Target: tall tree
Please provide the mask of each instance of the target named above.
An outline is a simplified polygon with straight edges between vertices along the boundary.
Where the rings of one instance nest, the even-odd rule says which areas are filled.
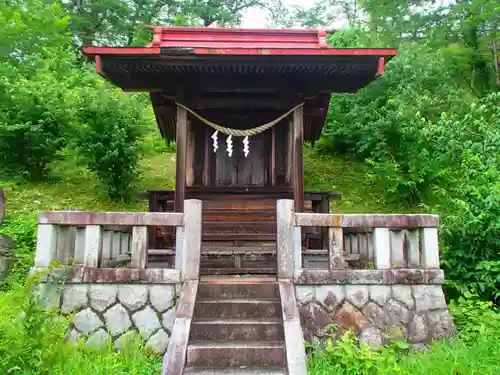
[[[325,27],[331,27],[340,24],[346,24],[349,26],[355,26],[359,23],[361,14],[359,4],[359,0],[320,0],[309,7],[298,7],[295,12],[295,18],[300,25],[310,28]]]

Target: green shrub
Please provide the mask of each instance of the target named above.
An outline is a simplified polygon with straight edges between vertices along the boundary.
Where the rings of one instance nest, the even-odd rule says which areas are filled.
[[[449,305],[449,309],[453,316],[454,322],[459,330],[461,338],[468,342],[472,342],[477,339],[477,335],[490,334],[500,334],[500,311],[495,307],[491,301],[482,301],[477,295],[473,295],[469,293],[465,293],[465,297],[459,297],[458,301],[452,300]]]
[[[65,136],[71,124],[71,114],[68,102],[68,91],[64,84],[50,73],[43,71],[29,78],[19,75],[12,77],[3,76],[0,80],[0,170],[20,175],[32,180],[39,180],[43,178],[47,170],[48,165],[58,157],[58,153],[66,143]],[[0,75],[2,70],[0,64]]]
[[[10,373],[28,375],[36,374],[43,375],[58,375],[119,374],[152,375],[160,372],[162,362],[161,357],[150,354],[138,343],[129,347],[124,352],[118,352],[113,349],[111,344],[104,348],[99,350],[86,349],[83,340],[74,345],[70,344],[66,339],[68,331],[69,317],[60,316],[57,309],[45,308],[38,303],[38,296],[36,292],[41,275],[35,275],[29,279],[25,287],[18,286],[15,290],[5,293],[0,292],[0,374]]]
[[[90,170],[96,173],[97,177],[105,185],[109,198],[117,200],[124,200],[129,196],[136,178],[141,149],[141,138],[144,132],[140,102],[136,101],[134,97],[115,90],[101,82],[95,81],[96,88],[84,89],[80,91],[80,98],[78,110],[78,116],[80,124],[77,131],[76,142],[78,149],[85,159]]]
[[[353,375],[357,374],[374,375],[438,375],[461,374],[500,374],[500,365],[497,360],[500,353],[500,313],[493,307],[491,302],[485,302],[473,295],[467,295],[467,298],[461,298],[456,302],[450,302],[449,307],[460,333],[457,337],[432,343],[425,351],[407,351],[409,345],[395,340],[392,345],[380,348],[375,352],[371,351],[367,346],[359,344],[355,335],[349,332],[336,342],[329,340],[326,346],[312,345],[313,350],[308,359],[309,375]]]
[[[0,228],[0,234],[8,235],[16,241],[16,246],[11,255],[14,260],[14,264],[7,278],[0,282],[0,291],[4,290],[9,290],[25,283],[29,270],[33,265],[36,243],[36,234],[37,228],[36,219],[36,215],[20,215],[14,218],[7,216],[7,219]]]

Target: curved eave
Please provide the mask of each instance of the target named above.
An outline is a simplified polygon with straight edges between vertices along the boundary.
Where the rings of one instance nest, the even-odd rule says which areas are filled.
[[[175,139],[175,104],[164,99],[163,94],[176,97],[180,92],[192,92],[211,93],[220,91],[239,92],[247,90],[253,94],[261,92],[267,95],[271,92],[274,96],[268,104],[272,105],[284,96],[294,97],[298,94],[308,98],[305,105],[304,136],[305,141],[314,141],[319,138],[328,108],[331,92],[356,92],[383,74],[385,65],[397,52],[393,49],[347,49],[325,48],[241,48],[179,47],[175,46],[163,47],[147,47],[114,48],[108,47],[85,47],[84,53],[95,59],[97,72],[111,82],[126,91],[146,91],[151,92],[152,103],[162,135],[167,139]],[[293,107],[290,103],[289,107],[276,107],[274,112],[268,109],[268,117],[263,116],[262,120],[269,121]],[[200,103],[192,101],[191,105],[195,108]],[[254,119],[257,126],[260,119]]]

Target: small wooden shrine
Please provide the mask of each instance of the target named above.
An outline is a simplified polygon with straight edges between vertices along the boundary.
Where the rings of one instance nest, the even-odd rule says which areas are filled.
[[[164,27],[154,27],[153,41],[145,47],[85,47],[84,54],[95,58],[97,73],[126,91],[149,91],[159,129],[164,140],[176,140],[176,191],[151,191],[146,194],[151,211],[182,211],[184,199],[203,199],[202,273],[274,273],[276,268],[276,200],[281,199],[294,199],[296,211],[328,213],[330,199],[339,199],[338,194],[327,192],[304,192],[303,142],[314,143],[321,135],[332,92],[353,93],[369,84],[383,73],[385,64],[397,53],[392,49],[341,49],[328,46],[326,32],[314,30],[291,30]],[[150,239],[149,261],[171,263],[175,252],[174,232],[157,227]],[[306,254],[311,262],[323,260],[327,235],[321,231],[303,233]]]

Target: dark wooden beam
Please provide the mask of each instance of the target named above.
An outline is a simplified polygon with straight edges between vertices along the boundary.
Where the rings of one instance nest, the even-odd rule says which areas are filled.
[[[294,111],[293,118],[293,188],[295,207],[295,212],[303,212],[304,200],[304,182],[303,159],[302,149],[303,143],[303,130],[304,114],[303,107],[299,107]]]
[[[285,100],[281,98],[274,97],[250,98],[244,98],[213,97],[209,98],[200,98],[193,102],[193,109],[236,108],[236,109],[245,108],[255,109],[260,108],[267,108],[275,110],[277,109],[282,110],[288,110],[293,108],[293,100]]]
[[[175,212],[183,212],[185,192],[186,170],[187,140],[187,115],[186,110],[180,107],[177,107],[176,129],[176,185],[174,207]]]

